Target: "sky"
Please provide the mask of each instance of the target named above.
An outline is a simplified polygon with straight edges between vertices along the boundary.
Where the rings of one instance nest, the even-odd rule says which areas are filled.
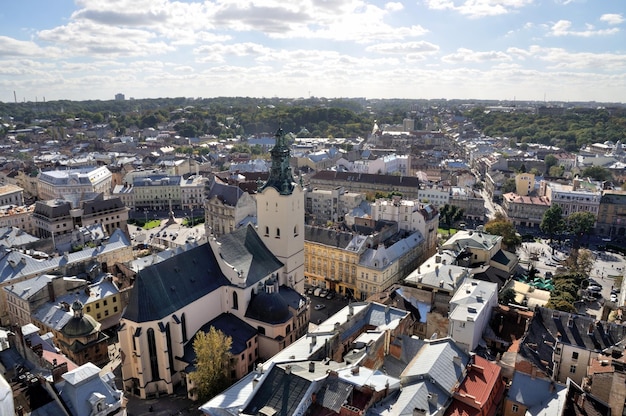
[[[116,93],[135,98],[229,96],[302,98],[315,97],[337,98],[343,97],[430,99],[469,99],[626,102],[626,0],[422,0],[400,1],[355,0],[180,0],[24,0],[3,2],[0,12],[0,102],[31,101],[113,99]]]

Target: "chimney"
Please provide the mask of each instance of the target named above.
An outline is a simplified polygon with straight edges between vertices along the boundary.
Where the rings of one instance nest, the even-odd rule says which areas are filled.
[[[314,373],[315,371],[315,362],[311,361],[309,364],[309,371],[310,373]]]
[[[351,369],[351,374],[354,375],[358,375],[359,373],[359,365],[357,365]]]
[[[285,374],[290,375],[291,373],[292,368],[291,365],[287,365],[285,368]]]
[[[316,343],[316,335],[312,335],[311,338],[311,345],[315,345]]]
[[[457,355],[458,356],[454,356],[453,359],[454,364],[457,365],[462,366],[462,362],[461,357]]]
[[[429,393],[428,398],[428,402],[431,404],[435,406],[437,406],[438,400],[438,394],[436,393]]]
[[[53,283],[52,281],[49,281],[47,284],[48,293],[49,297],[49,301],[53,303],[55,302],[55,293]]]

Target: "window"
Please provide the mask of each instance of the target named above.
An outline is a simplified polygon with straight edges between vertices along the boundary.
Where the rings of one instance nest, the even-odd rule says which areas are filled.
[[[570,367],[570,371],[568,371],[572,374],[576,373],[576,365],[571,365]]]
[[[519,410],[519,408],[517,404],[513,404],[512,407],[512,411],[513,413],[517,413]]]
[[[152,381],[159,380],[159,370],[157,352],[154,331],[151,327],[147,331],[148,346],[148,350],[149,356]]]
[[[579,355],[579,353],[577,352],[573,352],[572,355],[572,360],[577,360]]]
[[[118,307],[116,306],[115,305],[113,311],[114,309],[114,313],[117,313],[118,311]]]
[[[232,295],[233,301],[233,309],[238,309],[238,296],[236,292],[233,292],[233,297]]]
[[[103,301],[104,306],[107,306],[108,304],[108,303],[106,299],[104,300]]]
[[[100,309],[100,304],[98,301],[96,304],[96,309]]]
[[[276,231],[276,238],[280,238],[280,228],[277,228]]]
[[[267,225],[265,228],[265,236],[269,236],[269,228]]]

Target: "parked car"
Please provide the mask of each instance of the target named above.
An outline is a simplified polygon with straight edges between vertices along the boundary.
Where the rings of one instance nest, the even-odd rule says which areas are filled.
[[[326,298],[329,299],[333,299],[335,297],[335,293],[334,291],[330,291],[327,295]]]
[[[328,291],[327,289],[323,289],[320,293],[319,296],[323,298],[324,298],[328,295]]]
[[[617,294],[612,293],[610,296],[610,301],[613,302],[617,302],[618,300]]]
[[[308,295],[312,295],[315,289],[315,287],[309,287],[306,292]]]
[[[591,284],[587,289],[592,292],[600,292],[602,291],[602,287],[598,285]]]
[[[314,309],[317,310],[321,310],[325,308],[326,306],[323,304],[319,304],[315,305]]]

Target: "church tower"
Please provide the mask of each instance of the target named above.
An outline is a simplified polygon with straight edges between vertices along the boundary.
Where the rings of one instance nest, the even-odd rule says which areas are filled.
[[[275,145],[270,152],[272,161],[268,180],[261,188],[256,196],[257,204],[257,230],[264,243],[285,266],[283,273],[279,278],[279,283],[291,287],[300,293],[304,292],[304,208],[305,200],[302,185],[295,183],[290,165],[290,151],[286,143],[283,130],[279,129],[275,135],[276,141]]]

